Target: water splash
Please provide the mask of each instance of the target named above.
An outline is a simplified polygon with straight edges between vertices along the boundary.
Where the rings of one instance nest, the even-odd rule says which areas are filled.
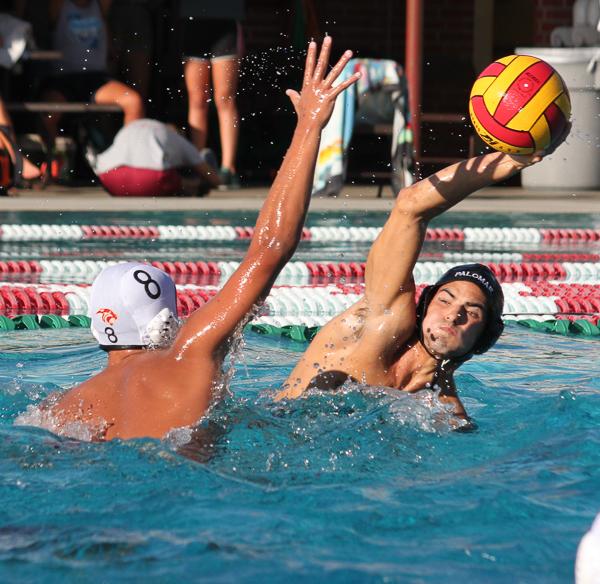
[[[31,426],[47,430],[59,436],[70,438],[86,442],[102,441],[110,425],[105,421],[98,421],[93,424],[88,422],[76,421],[59,421],[57,417],[52,413],[52,405],[61,397],[57,394],[47,399],[44,403],[27,406],[26,410],[18,415],[14,421],[14,426]]]

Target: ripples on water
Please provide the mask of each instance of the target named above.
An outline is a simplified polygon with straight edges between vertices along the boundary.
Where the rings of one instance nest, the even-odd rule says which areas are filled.
[[[13,426],[17,414],[59,388],[70,387],[102,368],[106,357],[90,341],[89,331],[39,331],[0,336],[0,581],[62,582],[66,579],[117,581],[274,581],[327,580],[333,582],[571,582],[576,545],[600,507],[600,396],[598,342],[547,336],[510,325],[497,350],[464,366],[457,377],[462,397],[480,427],[473,433],[452,433],[439,408],[432,410],[426,399],[375,390],[348,389],[337,394],[316,394],[289,404],[270,401],[304,345],[249,334],[230,395],[200,426],[195,441],[177,452],[184,431],[175,432],[167,439],[94,444],[59,438],[39,428]]]

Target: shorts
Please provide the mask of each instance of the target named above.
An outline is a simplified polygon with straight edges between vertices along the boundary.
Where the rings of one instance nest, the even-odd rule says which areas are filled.
[[[156,170],[122,166],[99,175],[99,179],[106,190],[113,196],[145,196],[143,197],[178,195],[182,190],[182,183],[180,174],[176,169]]]
[[[182,20],[183,28],[183,55],[185,59],[208,60],[235,58],[241,56],[241,28],[237,21],[228,19],[215,19],[211,20],[193,19]]]
[[[95,94],[100,88],[112,80],[108,74],[98,71],[91,71],[89,72],[80,72],[59,74],[48,78],[42,84],[41,91],[55,90],[62,94],[68,102],[74,102],[93,103],[95,100]]]

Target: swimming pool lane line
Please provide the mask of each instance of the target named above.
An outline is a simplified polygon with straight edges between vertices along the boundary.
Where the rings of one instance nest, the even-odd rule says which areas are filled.
[[[577,261],[573,262],[524,262],[513,261],[497,263],[489,260],[483,254],[479,261],[486,263],[500,282],[551,281],[591,283],[600,281],[600,262]],[[66,279],[89,284],[104,268],[120,263],[114,260],[43,260],[0,261],[0,280],[48,282]],[[282,284],[306,285],[335,282],[363,282],[366,264],[362,262],[316,262],[290,261],[284,266],[276,282]],[[239,262],[229,261],[210,262],[152,261],[151,265],[166,272],[179,283],[223,283],[239,267]],[[453,262],[443,261],[418,261],[413,271],[416,283],[432,283],[457,263]]]
[[[253,227],[245,226],[215,225],[159,225],[153,226],[131,225],[80,225],[58,224],[1,224],[0,229],[0,241],[80,241],[85,240],[142,239],[180,241],[228,241],[249,239],[253,233]],[[426,241],[460,241],[482,243],[537,243],[541,241],[560,244],[565,242],[582,241],[600,241],[600,229],[587,229],[559,228],[545,229],[533,227],[471,227],[455,228],[428,228],[426,232]],[[381,227],[337,226],[315,226],[303,228],[302,239],[316,242],[321,241],[349,242],[354,241],[373,242],[381,231]]]
[[[502,283],[505,299],[504,316],[509,319],[529,319],[546,320],[562,315],[585,318],[596,324],[600,315],[600,284],[573,284],[532,282],[528,283]],[[364,294],[364,285],[331,284],[324,286],[274,286],[261,310],[260,316],[285,317],[295,317],[297,322],[307,323],[304,319],[315,317],[331,318],[354,304]],[[0,286],[0,313],[10,317],[25,314],[53,314],[61,316],[88,314],[90,287],[71,284],[28,285],[16,284]],[[204,287],[189,284],[177,286],[178,315],[185,317],[210,300],[219,290],[216,286]],[[417,298],[425,286],[420,284],[417,288]]]
[[[313,318],[303,318],[303,322],[299,323],[288,317],[258,317],[245,326],[246,330],[269,336],[283,337],[302,342],[310,342],[321,328],[327,321],[329,317]],[[6,332],[11,331],[45,329],[84,328],[90,328],[91,320],[87,315],[71,315],[66,318],[53,314],[43,315],[20,315],[11,318],[0,314],[0,331]],[[529,328],[537,332],[555,333],[562,335],[596,338],[600,337],[600,326],[596,319],[596,324],[586,319],[570,317],[571,319],[564,318],[541,320],[530,318],[512,321],[519,325]]]

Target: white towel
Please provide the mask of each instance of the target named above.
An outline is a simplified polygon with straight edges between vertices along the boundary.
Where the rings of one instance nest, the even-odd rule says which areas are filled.
[[[5,13],[0,13],[0,37],[2,37],[3,45],[0,49],[0,66],[9,69],[13,67],[22,56],[28,44],[33,43],[32,29],[29,23]]]
[[[595,46],[599,40],[599,34],[595,27],[589,26],[577,26],[572,29],[572,46],[575,47]]]
[[[554,29],[551,33],[550,38],[550,43],[552,47],[572,47],[572,27],[559,27]]]
[[[347,148],[351,138],[354,122],[355,98],[356,86],[352,85],[337,98],[332,115],[322,132],[320,145],[313,182],[312,196],[327,196],[336,195],[341,189],[344,182],[346,170],[346,158]],[[355,59],[347,63],[336,84],[341,83],[353,74],[355,67]]]

